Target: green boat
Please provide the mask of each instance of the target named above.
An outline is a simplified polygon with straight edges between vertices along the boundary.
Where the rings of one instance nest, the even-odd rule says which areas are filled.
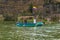
[[[16,25],[19,27],[30,27],[41,26],[43,25],[43,22],[31,23],[22,23],[18,22]]]
[[[22,16],[22,17],[20,17],[20,20],[16,24],[18,27],[35,27],[35,26],[42,26],[43,25],[43,22],[36,22],[36,20],[34,20],[34,17],[33,16]],[[28,20],[30,20],[29,22]],[[21,20],[22,19],[22,21]],[[31,21],[31,20],[33,20]],[[35,22],[34,22],[35,21]]]

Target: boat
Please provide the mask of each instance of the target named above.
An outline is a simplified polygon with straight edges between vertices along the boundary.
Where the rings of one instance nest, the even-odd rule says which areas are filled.
[[[43,26],[43,22],[31,23],[21,23],[19,22],[15,24],[19,27],[32,27],[39,26]]]
[[[16,24],[18,27],[30,27],[41,26],[43,25],[43,22],[36,22],[36,20],[32,20],[35,22],[30,22],[28,21],[27,23],[27,20],[35,19],[34,18],[33,16],[21,16],[20,19]],[[19,21],[22,19],[23,19],[23,22]],[[29,18],[30,18],[31,19],[29,19]]]

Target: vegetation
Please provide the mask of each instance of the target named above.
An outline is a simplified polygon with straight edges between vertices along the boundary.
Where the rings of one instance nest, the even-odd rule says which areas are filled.
[[[59,21],[59,17],[54,16],[53,18],[52,16],[52,21],[54,22],[58,22]]]
[[[58,13],[55,13],[55,11],[57,11],[57,10],[54,11],[54,9],[56,9],[56,7],[54,5],[59,5],[59,3],[56,4],[51,4],[52,5],[52,11],[49,9],[50,5],[49,4],[50,2],[52,2],[51,0],[48,1],[47,0],[45,0],[45,3],[47,3],[48,5],[46,5],[43,7],[44,4],[43,1],[40,2],[39,0],[38,4],[37,3],[36,1],[32,3],[32,0],[22,0],[22,1],[21,0],[12,0],[10,1],[10,0],[6,0],[5,2],[4,0],[2,1],[2,0],[0,0],[2,3],[0,3],[0,12],[4,16],[4,21],[17,21],[17,18],[19,14],[19,16],[34,15],[34,14],[32,14],[33,13],[33,3],[37,4],[36,6],[38,6],[38,9],[37,12],[35,13],[36,15],[39,15],[39,17],[41,16],[42,17],[43,16],[44,17],[48,16],[49,17],[49,16],[53,16],[54,14],[58,14]],[[57,22],[60,19],[58,17],[53,17],[51,18],[52,20],[50,21]],[[45,19],[43,20],[45,22],[47,21]],[[45,7],[47,10],[44,9],[44,7]],[[47,11],[48,9],[50,12]],[[38,5],[38,4],[41,4],[41,5]],[[50,13],[50,12],[53,12],[53,13]],[[39,19],[42,19],[42,18],[39,18]],[[41,8],[40,6],[42,6]],[[58,9],[60,8],[58,7]],[[48,13],[46,14],[46,13]],[[50,15],[50,14],[52,14]],[[45,15],[47,15],[45,16]],[[42,3],[41,2],[42,2]],[[54,2],[53,2],[54,3]],[[49,5],[49,6],[48,5]],[[47,11],[47,12],[46,11]],[[58,16],[58,15],[57,15]],[[30,20],[29,20],[30,21]]]
[[[32,2],[32,0],[22,0],[22,1],[21,0],[0,0],[0,14],[2,14],[4,18],[4,20],[2,19],[2,20],[0,20],[0,40],[60,40],[60,24],[57,24],[58,21],[59,21],[60,18],[59,17],[57,17],[59,15],[52,17],[54,15],[54,13],[59,14],[55,12],[56,10],[55,11],[52,11],[52,13],[49,12],[47,12],[48,15],[51,16],[51,21],[50,21],[51,22],[51,25],[47,21],[46,19],[44,19],[44,17],[47,17],[43,15],[47,15],[45,13],[46,10],[44,8],[46,8],[46,6],[49,6],[49,7],[47,7],[47,8],[50,8],[50,5],[48,5],[49,2],[46,1],[47,2],[46,4],[47,4],[47,5],[45,5],[45,7],[43,7],[44,3],[42,2],[42,0],[39,0],[37,1],[35,0],[35,2],[33,2],[33,4],[31,3]],[[16,26],[17,18],[18,16],[26,16],[26,15],[32,15],[33,11],[32,7],[33,7],[33,4],[36,5],[37,4],[37,6],[42,6],[42,8],[41,7],[38,7],[38,11],[40,11],[36,13],[36,16],[38,13],[39,17],[37,20],[39,19],[43,20],[43,22],[48,24],[41,27],[36,27],[38,29],[34,30],[34,27],[18,27]],[[31,20],[29,19],[27,20],[28,22],[33,22],[33,19],[32,19]],[[23,22],[23,20],[21,19],[20,22]],[[36,31],[36,34],[38,34],[38,35],[34,35]],[[52,5],[55,6],[55,4]],[[38,4],[36,2],[38,2]],[[50,10],[50,9],[47,9]],[[52,14],[52,15],[49,15]],[[42,16],[43,16],[43,19]],[[34,0],[33,0],[34,1]],[[49,1],[49,0],[48,0]],[[39,1],[39,2],[38,2]],[[59,4],[60,5],[60,4]],[[55,7],[54,7],[55,8]],[[52,8],[53,9],[53,8]],[[58,8],[59,9],[59,8]],[[40,13],[39,12],[40,12]],[[1,17],[0,17],[1,18]],[[39,20],[40,21],[40,20]]]

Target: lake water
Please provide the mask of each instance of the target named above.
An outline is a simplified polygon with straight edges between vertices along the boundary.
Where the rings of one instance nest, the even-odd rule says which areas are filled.
[[[60,40],[60,24],[56,24],[54,25],[49,25],[38,27],[22,27],[23,32],[22,30],[23,34],[21,36],[23,35],[25,37],[22,39],[27,40],[25,39],[30,40]]]
[[[11,26],[5,25],[3,29],[3,25],[0,29],[0,39],[3,40],[60,40],[60,24],[55,24],[53,25],[49,25],[38,27],[18,27],[14,25],[9,25]]]

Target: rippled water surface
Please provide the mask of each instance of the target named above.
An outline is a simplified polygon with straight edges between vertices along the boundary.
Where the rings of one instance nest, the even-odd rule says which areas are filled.
[[[39,27],[18,27],[13,24],[9,25],[6,25],[0,24],[0,40],[60,40],[60,24],[50,25],[43,26]]]

